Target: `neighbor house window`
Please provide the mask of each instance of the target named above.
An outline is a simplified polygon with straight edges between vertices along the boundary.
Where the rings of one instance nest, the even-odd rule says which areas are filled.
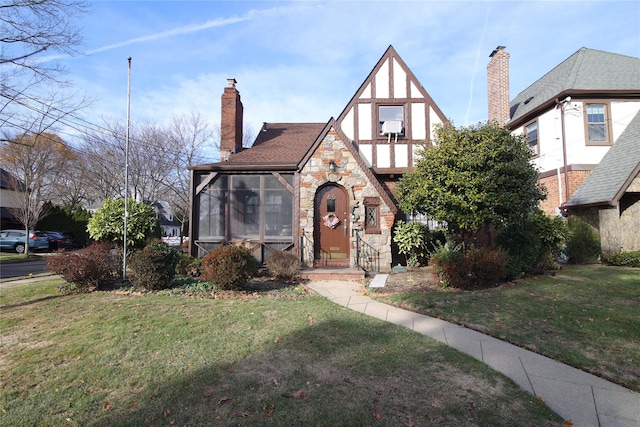
[[[404,110],[403,106],[378,106],[379,130],[379,135],[404,135]]]
[[[600,144],[609,144],[609,133],[607,123],[607,111],[606,104],[597,104],[586,104],[586,123],[587,143]]]
[[[366,234],[377,234],[381,233],[380,226],[379,209],[380,203],[380,199],[377,197],[368,197],[364,199],[365,217],[365,221],[364,228]]]
[[[529,147],[533,155],[535,156],[539,155],[539,148],[538,129],[538,125],[537,121],[534,121],[525,126],[525,134],[527,141]]]

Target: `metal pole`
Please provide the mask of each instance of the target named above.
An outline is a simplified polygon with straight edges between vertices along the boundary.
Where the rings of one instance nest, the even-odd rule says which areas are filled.
[[[124,211],[123,256],[123,260],[122,281],[126,280],[127,249],[127,229],[128,207],[128,200],[129,196],[128,191],[128,157],[129,145],[130,123],[130,100],[131,78],[131,56],[128,59],[128,74],[127,97],[127,119],[125,143],[125,188]]]

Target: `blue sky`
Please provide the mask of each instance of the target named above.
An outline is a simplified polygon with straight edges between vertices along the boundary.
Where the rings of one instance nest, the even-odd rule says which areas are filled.
[[[580,48],[585,47],[640,57],[640,1],[472,1],[290,1],[93,1],[90,14],[83,17],[79,23],[83,30],[85,55],[62,59],[76,88],[95,99],[92,108],[83,114],[89,122],[99,123],[102,117],[126,118],[127,58],[132,57],[131,88],[131,118],[135,121],[167,122],[173,115],[195,111],[206,115],[213,125],[220,121],[220,96],[229,76],[237,79],[245,110],[245,122],[255,133],[263,122],[325,122],[339,115],[389,45],[393,45],[444,113],[456,126],[474,124],[487,119],[486,68],[491,50],[503,44],[511,56],[511,99]]]

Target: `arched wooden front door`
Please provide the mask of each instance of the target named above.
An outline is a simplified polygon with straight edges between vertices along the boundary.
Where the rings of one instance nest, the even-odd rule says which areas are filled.
[[[317,191],[314,205],[315,209],[314,239],[315,243],[314,250],[315,266],[349,266],[350,223],[348,194],[345,189],[337,185],[331,184],[323,187]]]

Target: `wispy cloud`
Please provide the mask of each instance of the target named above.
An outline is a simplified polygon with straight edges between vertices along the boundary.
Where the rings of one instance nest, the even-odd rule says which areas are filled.
[[[470,81],[469,92],[469,99],[468,101],[464,119],[464,125],[467,126],[473,105],[473,96],[474,92],[475,78],[478,72],[478,66],[482,47],[486,31],[491,8],[491,3],[489,3],[485,16],[485,20],[483,26],[480,38],[478,42],[478,47],[476,51],[474,67],[471,77]]]
[[[165,31],[133,38],[119,42],[88,50],[82,53],[86,56],[130,45],[158,40],[180,35],[186,35],[213,28],[228,26],[267,17],[271,17],[285,14],[290,12],[292,8],[286,7],[278,7],[262,10],[253,9],[241,15],[224,18],[211,19],[203,23],[187,25],[178,27]],[[48,62],[62,59],[69,58],[69,55],[49,55],[38,58],[37,62]]]
[[[179,35],[186,35],[213,28],[227,26],[264,17],[277,15],[288,12],[288,8],[279,7],[263,10],[257,10],[253,9],[242,15],[225,18],[219,18],[211,20],[198,24],[187,25],[175,28],[162,32],[134,38],[94,49],[84,52],[89,55],[133,44],[158,40]]]

